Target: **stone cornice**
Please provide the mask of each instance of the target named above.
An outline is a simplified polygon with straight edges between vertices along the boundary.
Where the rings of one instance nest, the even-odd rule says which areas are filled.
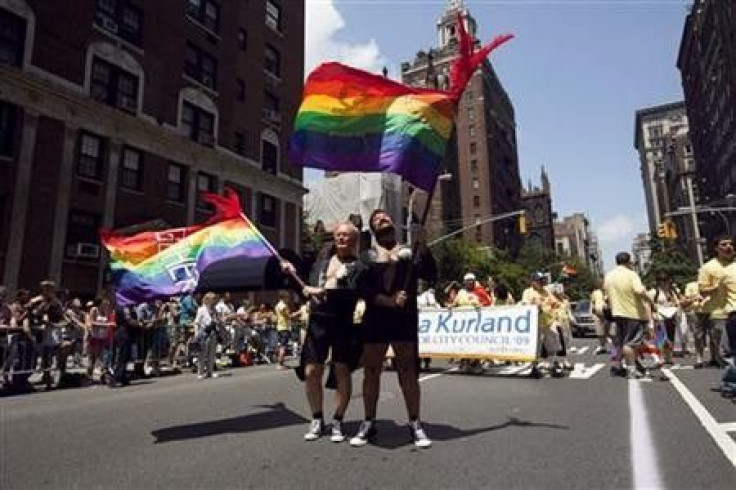
[[[21,106],[26,110],[61,121],[70,126],[91,131],[111,139],[117,139],[142,150],[200,170],[211,172],[226,180],[232,181],[301,205],[302,199],[307,190],[300,184],[291,179],[281,177],[262,171],[258,162],[248,158],[236,156],[231,152],[206,147],[192,141],[168,127],[114,109],[36,75],[10,67],[0,66],[0,99]]]

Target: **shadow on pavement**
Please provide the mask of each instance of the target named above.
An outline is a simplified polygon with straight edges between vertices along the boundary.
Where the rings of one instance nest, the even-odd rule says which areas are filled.
[[[507,421],[501,424],[475,429],[461,429],[450,425],[422,422],[422,425],[430,438],[434,441],[448,441],[470,437],[481,434],[513,427],[528,428],[543,428],[559,430],[568,430],[569,426],[547,423],[532,422],[510,417]],[[370,444],[385,449],[396,449],[414,444],[407,425],[397,425],[394,421],[377,420],[378,434]]]
[[[212,421],[164,428],[151,433],[155,439],[154,444],[207,437],[233,433],[245,433],[266,430],[300,424],[307,424],[309,420],[290,410],[282,403],[277,403],[273,405],[255,405],[259,408],[264,408],[268,410],[243,416]]]

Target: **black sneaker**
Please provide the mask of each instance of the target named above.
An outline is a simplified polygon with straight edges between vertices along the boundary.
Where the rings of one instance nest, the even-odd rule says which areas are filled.
[[[537,365],[533,366],[529,374],[529,377],[535,379],[541,379],[544,375]]]
[[[372,437],[373,438],[377,433],[375,426],[375,422],[371,420],[364,420],[361,424],[358,431],[355,436],[351,438],[349,442],[351,446],[356,447],[362,447],[366,445]]]
[[[610,368],[610,372],[611,376],[618,377],[626,377],[627,373],[626,369],[620,366],[613,366]]]

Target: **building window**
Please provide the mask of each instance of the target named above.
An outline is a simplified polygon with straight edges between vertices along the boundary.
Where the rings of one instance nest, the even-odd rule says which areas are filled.
[[[476,226],[476,233],[480,233],[482,224],[481,225],[482,220],[480,215],[478,214],[476,214],[474,218],[474,222]]]
[[[234,148],[236,153],[240,155],[245,155],[246,147],[246,139],[244,133],[237,131],[235,133],[235,143]]]
[[[470,137],[474,137],[475,135],[475,126],[473,125],[469,125],[468,130],[469,128],[469,135]]]
[[[467,102],[472,102],[473,98],[473,92],[471,91],[466,91],[465,93],[465,97]]]
[[[0,156],[9,157],[13,158],[16,138],[17,111],[16,107],[10,104],[0,102]]]
[[[246,50],[247,48],[247,42],[248,38],[247,35],[247,31],[241,28],[242,29],[238,29],[237,40],[237,44],[238,48],[242,50]]]
[[[468,117],[470,120],[474,120],[474,107],[468,107],[467,109],[467,113]]]
[[[182,108],[181,124],[185,134],[192,140],[203,144],[207,146],[214,146],[214,115],[188,102],[184,102]]]
[[[470,144],[470,153],[471,155],[475,155],[477,151],[477,143],[473,142],[472,142]]]
[[[193,79],[214,90],[216,89],[217,62],[215,58],[202,50],[191,43],[187,43],[185,52],[184,73]]]
[[[76,210],[70,210],[68,220],[65,253],[66,257],[75,259],[90,260],[95,260],[99,258],[99,231],[101,219],[100,214]]]
[[[280,103],[278,97],[267,91],[264,94],[264,109],[270,113],[279,114],[280,110]]]
[[[475,208],[479,208],[480,206],[480,196],[476,195],[474,196],[473,197],[473,204]]]
[[[267,172],[274,174],[278,174],[278,146],[271,142],[266,140],[262,140],[262,169]]]
[[[107,105],[114,107],[133,113],[137,112],[139,79],[132,74],[114,65],[96,57],[93,59],[92,70],[90,80],[90,94],[92,98]]]
[[[237,79],[236,82],[236,100],[242,102],[245,100],[245,82],[241,79]]]
[[[269,44],[265,44],[265,56],[264,67],[267,72],[276,77],[280,79],[280,53],[274,47]]]
[[[276,226],[276,200],[274,197],[261,193],[260,195],[259,204],[258,221],[260,225],[275,228]]]
[[[120,168],[120,186],[123,188],[136,191],[141,191],[143,187],[143,171],[142,152],[132,148],[126,147],[123,151],[122,160]]]
[[[216,178],[212,175],[201,172],[197,174],[197,194],[196,205],[199,210],[211,210],[212,205],[202,199],[202,193],[212,193],[217,191]]]
[[[85,132],[81,132],[78,148],[77,175],[81,177],[98,180],[102,180],[102,171],[104,155],[104,142],[101,137]]]
[[[477,160],[473,159],[472,161],[471,159],[471,172],[473,173],[477,173],[478,171],[478,164]]]
[[[475,190],[479,189],[480,187],[479,179],[475,178],[473,178],[472,181],[472,188]]]
[[[185,181],[186,183],[185,174],[186,170],[183,166],[171,163],[170,163],[168,167],[167,181],[166,194],[166,198],[171,201],[178,202],[184,202],[185,188]]]
[[[214,32],[218,32],[219,26],[219,5],[212,0],[188,0],[187,14],[196,20],[210,30]]]
[[[26,32],[26,20],[4,9],[0,8],[0,64],[21,67],[23,62]]]
[[[281,7],[272,0],[266,0],[265,20],[265,24],[272,29],[281,32]]]
[[[95,18],[95,24],[100,27],[119,37],[137,45],[141,44],[142,20],[142,12],[130,4],[129,0],[97,0],[97,10]]]

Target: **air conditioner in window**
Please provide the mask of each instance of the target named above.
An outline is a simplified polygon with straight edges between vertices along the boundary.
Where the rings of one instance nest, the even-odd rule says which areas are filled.
[[[85,258],[94,259],[99,258],[100,254],[100,249],[99,245],[92,243],[78,243],[76,249],[76,257],[81,258]]]
[[[118,32],[118,25],[115,21],[110,18],[106,16],[100,16],[100,19],[102,27],[107,30],[113,33],[117,34]]]
[[[204,133],[200,133],[198,136],[198,142],[202,144],[211,146],[214,145],[214,136],[210,134]]]

